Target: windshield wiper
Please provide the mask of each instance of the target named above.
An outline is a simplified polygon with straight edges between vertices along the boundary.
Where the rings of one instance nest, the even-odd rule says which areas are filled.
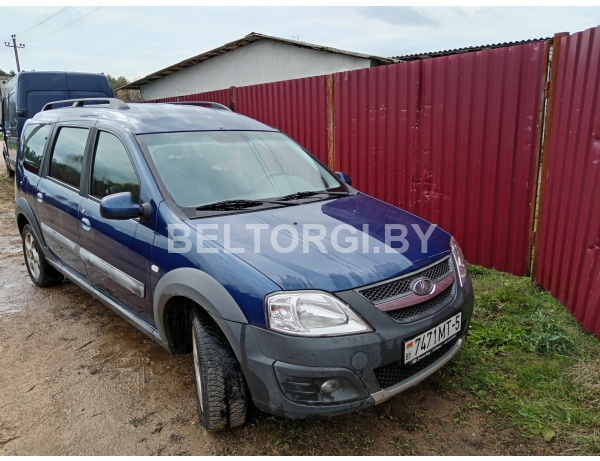
[[[277,200],[257,200],[235,199],[230,200],[226,200],[208,204],[196,207],[196,210],[214,210],[218,211],[225,210],[234,210],[260,206],[265,203],[282,205],[287,206],[291,205],[290,203],[284,202]]]
[[[226,200],[203,205],[196,207],[196,210],[223,210],[240,209],[258,206],[262,205],[264,203],[261,201],[238,199],[234,200]]]
[[[349,192],[339,192],[329,191],[323,190],[325,191],[306,191],[298,192],[281,197],[277,200],[284,201],[294,200],[306,198],[318,195],[329,194],[327,195],[341,196],[345,196],[349,195]]]
[[[338,196],[345,196],[350,194],[347,192],[321,191],[304,191],[287,195],[276,199],[264,200],[253,200],[239,199],[225,200],[196,207],[196,210],[214,210],[218,211],[225,210],[234,210],[260,206],[266,203],[287,206],[293,205],[290,201],[324,194]]]

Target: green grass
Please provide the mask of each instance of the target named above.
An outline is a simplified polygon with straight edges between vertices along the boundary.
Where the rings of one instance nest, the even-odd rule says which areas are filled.
[[[457,358],[437,376],[436,382],[445,387],[461,388],[471,393],[477,398],[488,413],[495,413],[501,422],[515,427],[532,436],[541,436],[548,442],[556,443],[559,451],[576,454],[600,454],[600,341],[593,335],[585,331],[566,309],[548,293],[531,284],[530,279],[516,277],[506,274],[473,266],[469,268],[473,279],[476,298],[475,310],[467,343]]]

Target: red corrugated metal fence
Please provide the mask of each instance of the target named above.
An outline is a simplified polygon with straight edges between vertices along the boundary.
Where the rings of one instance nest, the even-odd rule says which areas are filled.
[[[547,152],[547,167],[543,172],[545,198],[540,213],[537,268],[535,275],[536,280],[562,302],[584,326],[600,337],[600,93],[600,27],[564,37],[555,46],[560,46],[552,124],[549,130],[549,142]]]
[[[201,101],[216,102],[227,106],[228,107],[230,106],[231,96],[230,97],[231,89],[223,89],[219,90],[192,94],[187,95],[163,98],[156,99],[148,102],[160,103],[169,102]]]
[[[531,220],[538,160],[537,149],[541,122],[542,90],[547,65],[548,41],[528,44],[335,74],[335,168],[349,173],[358,189],[428,219],[455,235],[470,262],[519,275],[527,275],[530,265]]]
[[[327,76],[313,77],[235,88],[235,111],[274,127],[284,132],[301,144],[323,161],[327,162]]]

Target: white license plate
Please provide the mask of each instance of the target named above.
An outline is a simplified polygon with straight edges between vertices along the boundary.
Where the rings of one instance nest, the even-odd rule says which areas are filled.
[[[404,344],[404,364],[412,364],[436,350],[459,332],[461,327],[461,313],[459,313],[444,322],[429,330],[411,339],[407,340]]]

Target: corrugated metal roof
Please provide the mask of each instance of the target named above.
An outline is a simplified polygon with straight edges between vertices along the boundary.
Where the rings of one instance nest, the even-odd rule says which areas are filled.
[[[377,64],[390,64],[396,61],[389,58],[346,51],[321,45],[317,45],[304,42],[286,39],[252,32],[243,38],[228,43],[222,46],[193,57],[148,75],[143,78],[117,89],[139,89],[143,85],[183,69],[203,62],[217,56],[261,40],[269,40],[274,41],[288,45],[320,51],[368,59],[377,62]]]
[[[455,49],[431,52],[421,53],[392,57],[392,59],[399,61],[410,61],[430,58],[435,57],[447,56],[464,53],[480,51],[486,49],[500,48],[543,41],[552,41],[552,37],[545,38],[531,39],[518,41],[499,43],[459,48]]]

